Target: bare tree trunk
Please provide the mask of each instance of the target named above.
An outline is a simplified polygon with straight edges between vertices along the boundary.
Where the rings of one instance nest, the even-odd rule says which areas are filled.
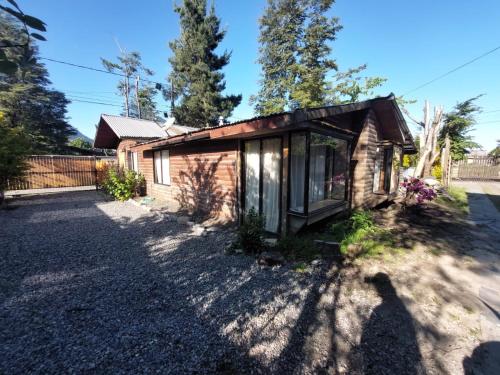
[[[435,107],[433,116],[430,115],[430,107],[427,100],[424,107],[424,120],[420,123],[423,127],[423,131],[420,135],[420,157],[414,172],[414,177],[421,177],[430,175],[433,163],[439,155],[440,153],[437,140],[441,124],[443,111],[443,107]]]
[[[142,118],[140,102],[139,95],[139,76],[136,76],[135,89],[136,102],[138,114],[138,118],[140,119]]]
[[[125,79],[125,96],[124,94],[125,102],[125,109],[126,117],[128,117],[130,116],[129,105],[129,77],[128,75]]]

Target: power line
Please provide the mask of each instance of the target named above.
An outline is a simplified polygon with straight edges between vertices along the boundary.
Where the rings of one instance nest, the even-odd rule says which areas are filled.
[[[109,74],[122,77],[127,78],[127,76],[121,73],[113,72],[97,68],[90,67],[59,60],[43,57],[39,57],[40,59],[49,61],[74,67],[93,71]],[[147,82],[152,83],[156,85],[160,85],[162,88],[163,84],[162,83],[146,79],[141,77],[141,80]]]
[[[122,107],[122,105],[118,105],[114,104],[99,102],[95,101],[91,101],[76,99],[69,99],[73,102],[77,102],[86,103],[102,105],[117,107]]]
[[[486,111],[482,112],[483,114],[492,113],[500,112],[500,109],[496,109],[498,110],[494,110]]]
[[[66,93],[66,97],[68,97],[72,99],[84,100],[88,100],[95,101],[105,102],[109,104],[121,104],[121,102],[117,100],[104,99],[92,97],[82,96],[67,94]]]
[[[476,61],[500,49],[500,46],[488,51],[461,65],[427,82],[413,89],[408,91],[401,96],[405,96],[410,93],[416,91],[441,79],[449,75],[466,66],[471,64]]]

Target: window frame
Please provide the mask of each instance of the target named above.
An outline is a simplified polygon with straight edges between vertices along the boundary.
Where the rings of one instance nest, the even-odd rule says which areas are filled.
[[[377,154],[374,163],[377,163],[379,159],[379,155],[381,155],[381,163],[378,180],[379,178],[379,188],[375,191],[375,164],[374,165],[374,169],[372,181],[372,190],[373,194],[384,195],[395,194],[397,191],[397,185],[395,191],[391,191],[391,187],[393,172],[393,168],[395,152],[395,147],[400,147],[400,158],[403,154],[402,148],[400,146],[390,143],[392,144],[381,144],[377,145]],[[382,172],[383,174],[383,181],[382,178]]]
[[[153,181],[154,183],[159,185],[170,186],[171,184],[170,162],[170,154],[169,149],[161,149],[159,150],[154,150],[153,153]],[[163,173],[164,168],[163,163],[163,153],[166,152],[168,156],[168,183],[163,182],[164,178]],[[156,159],[155,154],[157,153],[161,154],[160,155],[160,167],[161,179],[161,183],[158,178],[159,177],[157,171]]]
[[[254,137],[241,140],[239,144],[241,155],[241,169],[240,173],[241,179],[240,191],[241,189],[240,205],[242,216],[241,218],[243,222],[246,214],[246,170],[245,153],[246,149],[245,146],[246,142],[259,141],[259,204],[258,211],[259,215],[262,215],[263,209],[263,204],[262,200],[263,196],[263,141],[269,139],[280,139],[280,153],[279,182],[280,180],[278,210],[279,210],[278,227],[277,232],[268,232],[266,229],[266,233],[274,235],[281,233],[283,216],[282,214],[283,200],[283,176],[284,154],[283,149],[284,141],[283,137],[287,134],[279,134],[277,135],[272,135],[265,137]]]
[[[349,199],[348,195],[349,193],[351,156],[352,136],[344,133],[328,130],[315,128],[313,129],[306,129],[305,128],[294,130],[289,132],[288,144],[289,148],[289,156],[292,152],[292,145],[291,138],[293,134],[300,133],[305,133],[306,137],[305,165],[304,192],[304,211],[300,212],[290,209],[290,193],[291,183],[290,178],[288,178],[287,186],[287,212],[294,215],[305,217],[348,203]],[[311,210],[309,201],[310,157],[311,133],[315,133],[326,136],[336,138],[340,140],[346,141],[347,145],[346,158],[346,178],[344,200],[340,202],[330,204],[326,206]],[[288,157],[288,177],[291,175],[291,157]]]

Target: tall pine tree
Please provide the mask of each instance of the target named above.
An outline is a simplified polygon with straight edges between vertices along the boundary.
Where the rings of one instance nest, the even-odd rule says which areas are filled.
[[[334,4],[334,0],[269,0],[264,14],[260,20],[260,56],[258,60],[262,67],[262,78],[258,95],[252,97],[250,101],[254,105],[255,113],[262,115],[289,110],[299,107],[306,108],[358,100],[361,96],[371,94],[373,88],[381,85],[385,80],[381,78],[359,77],[360,73],[366,69],[366,64],[343,72],[338,72],[337,63],[331,55],[332,51],[331,44],[336,38],[337,34],[342,28],[337,17],[327,15]],[[332,72],[336,72],[332,77],[327,76]]]
[[[333,4],[334,0],[309,0],[307,9],[308,15],[308,23],[304,31],[298,51],[299,61],[295,68],[297,79],[291,90],[292,107],[312,107],[324,105],[326,102],[329,90],[329,86],[326,80],[326,76],[329,71],[333,70],[337,71],[337,65],[335,60],[330,57],[332,50],[329,43],[335,40],[337,32],[341,30],[338,18],[324,16]]]
[[[13,129],[20,129],[28,137],[30,152],[35,153],[63,153],[69,136],[75,133],[74,129],[67,122],[66,115],[69,102],[63,93],[51,88],[47,69],[38,60],[38,50],[33,40],[27,43],[27,35],[23,32],[24,27],[16,18],[0,13],[0,40],[6,40],[17,46],[6,49],[4,53],[8,60],[15,64],[11,73],[7,75],[0,75],[0,111],[3,117],[3,125]]]
[[[262,67],[262,76],[259,93],[251,97],[250,102],[255,105],[255,110],[258,114],[263,115],[284,111],[289,102],[291,91],[296,79],[297,67],[297,52],[300,47],[300,42],[303,32],[305,18],[305,8],[302,0],[268,0],[268,5],[264,14],[260,19],[260,46],[259,50],[260,54],[258,61]]]
[[[178,123],[195,127],[202,127],[217,124],[219,116],[226,118],[230,116],[233,110],[241,101],[241,95],[222,95],[225,88],[224,74],[220,70],[229,63],[231,53],[226,51],[220,56],[215,51],[225,35],[225,31],[220,29],[220,19],[216,16],[213,4],[208,12],[206,0],[184,0],[182,5],[174,7],[180,18],[181,32],[180,38],[169,43],[174,55],[169,59],[172,69],[169,80],[173,87],[171,91],[176,93],[178,105],[173,108],[172,112]]]

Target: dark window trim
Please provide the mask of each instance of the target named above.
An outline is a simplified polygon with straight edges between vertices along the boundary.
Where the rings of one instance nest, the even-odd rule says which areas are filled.
[[[245,159],[246,149],[245,144],[246,142],[259,141],[259,214],[262,215],[263,203],[262,199],[263,193],[263,140],[272,139],[280,139],[280,145],[279,149],[280,157],[280,163],[279,167],[280,171],[279,176],[279,202],[278,208],[279,212],[278,221],[278,227],[276,232],[272,232],[266,231],[266,233],[273,235],[280,235],[282,228],[282,221],[283,217],[282,212],[283,174],[283,134],[276,135],[274,133],[273,135],[242,140],[242,153],[243,151],[242,163],[241,180],[242,192],[240,202],[242,209],[242,222],[243,222],[246,210],[245,203],[246,197],[246,193],[245,189],[246,185],[246,166]]]
[[[325,208],[318,208],[314,210],[309,210],[309,185],[310,163],[310,138],[312,132],[331,137],[337,138],[347,142],[347,152],[345,173],[346,178],[344,198],[344,202],[333,203],[327,207],[335,206],[339,204],[349,202],[348,195],[350,176],[349,168],[351,159],[350,150],[351,152],[352,137],[346,135],[335,131],[326,130],[320,131],[313,129],[295,129],[289,132],[289,159],[288,166],[289,170],[288,172],[290,177],[291,171],[291,159],[292,147],[291,138],[294,133],[305,133],[306,137],[305,162],[306,163],[305,167],[304,192],[304,212],[300,212],[290,209],[290,199],[287,200],[287,212],[293,215],[306,217],[313,215]],[[288,185],[288,195],[290,195],[290,182]]]

